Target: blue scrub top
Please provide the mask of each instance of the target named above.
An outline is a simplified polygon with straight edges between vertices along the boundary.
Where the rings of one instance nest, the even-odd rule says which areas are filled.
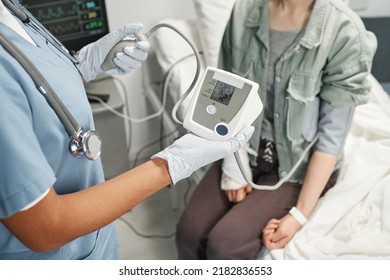
[[[69,151],[69,137],[64,127],[41,93],[37,90],[32,80],[19,63],[6,51],[0,46],[0,195],[0,218],[8,217],[16,213],[42,195],[53,185],[58,194],[73,193],[105,181],[101,161],[90,161],[84,157],[76,158]],[[27,32],[33,39],[37,46],[31,44],[5,25],[0,23],[0,31],[18,46],[25,53],[47,80],[59,97],[81,126],[86,130],[94,129],[93,118],[90,105],[87,99],[81,76],[74,65],[59,51],[28,25],[22,24]],[[118,257],[118,244],[114,226],[111,224],[100,230],[79,238],[56,250],[44,253],[33,252],[26,247],[0,223],[0,259],[114,259]]]

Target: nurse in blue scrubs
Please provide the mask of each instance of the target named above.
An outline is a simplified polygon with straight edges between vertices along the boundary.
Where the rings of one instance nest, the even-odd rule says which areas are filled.
[[[116,259],[118,255],[118,244],[113,221],[128,211],[142,200],[170,184],[190,176],[192,172],[201,167],[226,156],[242,147],[248,141],[253,131],[252,127],[244,130],[229,142],[212,142],[187,134],[156,155],[149,161],[113,179],[104,181],[101,159],[91,160],[84,156],[76,158],[69,150],[69,136],[62,122],[18,61],[0,45],[0,237],[0,259]],[[113,45],[128,35],[141,30],[141,24],[129,24],[85,47],[76,56],[79,62],[75,64],[38,30],[15,14],[17,9],[32,17],[17,1],[0,0],[0,32],[17,46],[31,61],[55,91],[58,97],[82,127],[89,130],[94,130],[93,118],[82,80],[89,81],[102,71],[100,65]],[[118,68],[110,70],[109,74],[122,74],[139,67],[146,58],[149,47],[147,40],[117,55],[115,61]],[[3,3],[15,5],[16,10],[11,9]]]

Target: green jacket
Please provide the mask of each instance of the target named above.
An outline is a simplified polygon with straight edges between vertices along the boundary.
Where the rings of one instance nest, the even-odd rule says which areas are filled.
[[[301,156],[304,149],[315,137],[318,123],[320,99],[336,107],[358,105],[368,102],[368,94],[371,86],[367,78],[371,70],[372,61],[377,45],[377,40],[373,33],[366,30],[359,16],[340,0],[316,0],[309,20],[305,28],[291,46],[282,56],[275,68],[275,95],[274,120],[275,142],[279,160],[279,176],[284,178]],[[268,0],[237,0],[226,28],[222,42],[219,61],[219,67],[237,74],[259,83],[259,94],[264,104],[266,104],[266,77],[267,73],[269,40],[268,11]],[[263,112],[253,124],[256,129],[250,141],[251,147],[257,151],[260,139],[261,127],[263,116]],[[289,181],[302,183],[305,175],[310,155],[309,154]],[[251,161],[254,166],[257,157],[251,156]]]

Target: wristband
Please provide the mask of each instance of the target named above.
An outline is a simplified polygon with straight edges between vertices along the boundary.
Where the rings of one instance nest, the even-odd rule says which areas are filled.
[[[302,226],[307,223],[307,219],[300,211],[300,210],[295,207],[294,208],[293,206],[289,212]]]

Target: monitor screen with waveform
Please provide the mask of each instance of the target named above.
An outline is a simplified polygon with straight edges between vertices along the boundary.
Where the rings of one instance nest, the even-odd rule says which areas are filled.
[[[70,50],[77,51],[86,45],[97,40],[109,32],[106,9],[104,0],[64,0],[60,1],[40,0],[23,0],[22,3],[34,16],[39,21]]]

